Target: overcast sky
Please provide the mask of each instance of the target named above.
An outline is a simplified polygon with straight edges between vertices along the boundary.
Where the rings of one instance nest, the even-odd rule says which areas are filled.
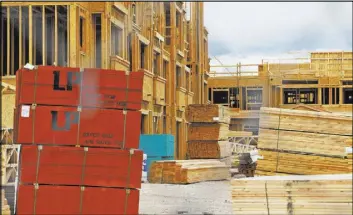
[[[209,55],[212,59],[214,55],[224,64],[235,64],[240,61],[244,63],[260,63],[262,58],[287,57],[288,52],[298,51],[341,50],[352,50],[352,2],[313,2],[309,3],[301,2],[283,2],[279,3],[273,2],[205,2],[205,19],[204,23],[209,32]],[[211,60],[211,64],[219,64],[216,60]]]

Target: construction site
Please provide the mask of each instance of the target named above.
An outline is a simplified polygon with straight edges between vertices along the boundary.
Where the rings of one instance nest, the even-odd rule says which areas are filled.
[[[214,57],[218,64],[210,64],[208,31],[204,19],[204,2],[6,2],[1,2],[1,102],[2,214],[255,214],[316,214],[352,214],[352,159],[353,51],[312,51],[299,58],[262,59],[261,63],[245,64],[237,61],[228,65]]]

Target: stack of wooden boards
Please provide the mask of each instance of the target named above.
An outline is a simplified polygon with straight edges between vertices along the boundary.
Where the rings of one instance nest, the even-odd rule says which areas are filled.
[[[5,191],[3,188],[1,191],[1,201],[2,211],[1,215],[10,215],[11,213],[10,206],[9,206],[6,198],[5,197]]]
[[[338,175],[317,175],[295,176],[268,176],[240,179],[234,179],[231,181],[233,213],[235,214],[278,215],[288,214],[305,215],[309,214],[318,215],[328,214],[326,215],[338,214],[347,215],[352,214],[352,174],[340,174]]]
[[[229,125],[230,120],[228,110],[229,109],[223,106],[213,105],[203,105],[196,104],[187,106],[187,120],[191,123],[188,130],[188,155],[190,159],[218,159],[231,156],[231,147],[228,141]]]
[[[258,161],[256,174],[260,175],[289,174],[307,175],[308,174],[335,174],[352,172],[352,168],[348,168],[349,164],[346,153],[347,141],[352,141],[352,115],[348,115],[343,113],[332,113],[285,109],[271,108],[261,108],[260,115],[260,125],[258,145],[260,152],[264,159]]]
[[[150,172],[148,176],[148,181],[151,183],[157,183],[180,184],[187,184],[200,182],[205,181],[223,180],[229,178],[229,167],[224,163],[218,160],[208,159],[209,160],[202,159],[204,160],[189,160],[157,161],[152,163],[150,168]]]
[[[21,145],[19,183],[17,195],[16,213],[21,214],[138,214],[139,208],[139,191],[141,187],[142,165],[143,152],[139,148],[140,123],[141,117],[142,91],[144,73],[97,69],[87,69],[45,66],[39,66],[33,70],[23,69],[17,71],[17,80],[15,122],[15,142]]]

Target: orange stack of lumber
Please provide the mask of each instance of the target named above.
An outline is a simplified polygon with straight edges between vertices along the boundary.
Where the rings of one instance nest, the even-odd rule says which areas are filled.
[[[229,127],[230,118],[229,117],[228,108],[222,106],[216,105],[189,105],[187,109],[187,119],[191,124],[188,130],[188,154],[190,159],[218,159],[231,156],[231,149],[230,144],[226,140],[228,139]]]
[[[336,174],[352,172],[352,169],[347,158],[346,149],[348,142],[352,140],[352,115],[341,113],[332,113],[273,108],[261,108],[260,115],[260,124],[258,145],[259,153],[265,158],[258,161],[256,175],[274,175],[278,173],[303,175],[312,174]]]

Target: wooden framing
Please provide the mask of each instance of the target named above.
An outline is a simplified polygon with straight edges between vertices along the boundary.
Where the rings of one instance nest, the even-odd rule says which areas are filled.
[[[216,70],[221,67],[226,68],[234,67],[238,72],[212,72],[207,84],[211,90],[211,100],[214,101],[213,92],[220,88],[224,88],[222,90],[239,87],[239,97],[247,96],[247,90],[244,94],[242,90],[252,86],[262,87],[263,91],[262,95],[263,107],[269,107],[292,108],[299,104],[285,104],[286,99],[284,93],[287,89],[292,89],[297,92],[296,97],[301,96],[300,92],[309,89],[313,89],[315,98],[313,104],[306,104],[307,107],[320,108],[327,111],[338,112],[352,112],[352,104],[345,104],[344,91],[347,88],[352,88],[352,85],[343,85],[343,81],[352,80],[352,52],[310,52],[311,58],[302,59],[283,59],[275,61],[274,63],[264,60],[262,64],[252,64],[220,65],[210,66]],[[240,102],[241,111],[247,111],[247,105],[243,106],[243,98],[239,98]],[[244,68],[257,66],[257,71],[250,71]],[[234,121],[241,120],[240,116],[233,116]],[[316,79],[317,83],[309,82]],[[284,80],[288,81],[282,82]]]
[[[32,64],[42,61],[44,65],[52,62],[47,61],[47,45],[52,45],[54,50],[50,59],[58,65],[62,60],[62,50],[67,50],[66,65],[72,67],[94,67],[96,62],[95,43],[92,15],[99,13],[101,17],[101,68],[108,69],[129,70],[136,71],[141,69],[145,72],[144,101],[142,112],[146,118],[144,125],[145,132],[150,134],[155,131],[153,120],[157,115],[158,121],[158,134],[164,129],[175,136],[178,132],[178,158],[185,158],[186,152],[186,122],[184,109],[188,104],[197,103],[202,103],[207,100],[207,77],[202,74],[208,72],[206,62],[207,56],[203,53],[208,49],[204,39],[208,37],[203,24],[203,4],[198,2],[190,2],[192,14],[189,21],[186,17],[184,3],[168,2],[59,2],[3,2],[2,6],[7,8],[7,39],[11,36],[10,8],[15,6],[20,8],[19,15],[20,36],[24,31],[22,27],[22,7],[28,7],[28,42],[29,48],[27,61]],[[123,50],[119,56],[112,56],[112,37],[111,26],[112,22],[123,30],[121,42],[114,40],[113,42],[119,42]],[[53,6],[53,43],[47,43],[46,34],[46,22],[45,10],[46,6]],[[38,20],[34,19],[33,6],[42,8],[41,19],[42,29],[39,36],[34,30]],[[13,54],[9,46],[1,52],[7,53],[7,72],[8,77],[11,73]],[[176,65],[180,66],[182,87],[177,90],[175,84]],[[153,52],[159,52],[158,67],[158,74],[153,74]],[[67,6],[67,25],[62,27],[61,10],[61,6]],[[140,68],[140,43],[145,43],[144,68]],[[63,33],[61,29],[67,29],[67,48],[62,49]],[[24,43],[21,37],[19,51],[21,56],[19,60],[21,67],[25,50],[22,49]],[[38,36],[42,38],[41,47],[35,47]],[[82,32],[80,28],[80,20],[81,16],[84,20]],[[176,131],[176,122],[179,122],[179,132]],[[189,74],[188,84],[186,84],[186,74]],[[167,27],[166,21],[168,16],[170,20]],[[171,29],[166,35],[165,28]],[[41,55],[37,54],[38,48],[41,50]],[[80,38],[84,39],[81,48]],[[37,56],[41,56],[40,60],[35,61]],[[163,112],[166,120],[161,118]],[[179,20],[177,28],[177,12]],[[192,65],[187,59],[191,59]],[[10,39],[10,43],[14,41]]]

